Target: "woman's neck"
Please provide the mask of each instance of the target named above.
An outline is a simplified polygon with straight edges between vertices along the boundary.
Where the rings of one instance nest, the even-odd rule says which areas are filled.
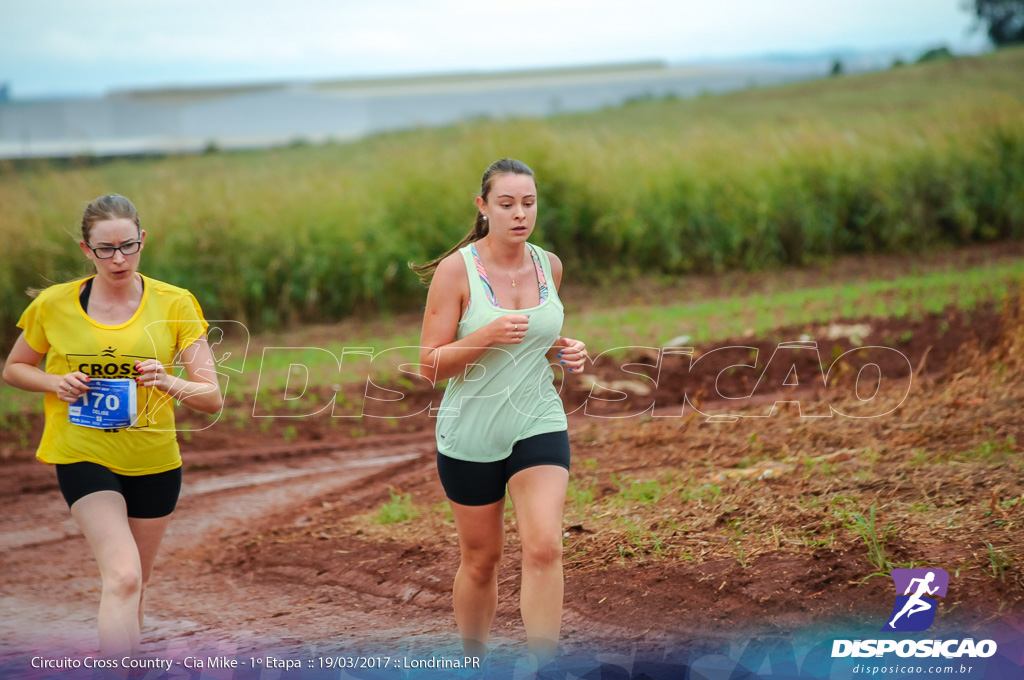
[[[525,243],[501,243],[489,236],[485,238],[486,246],[492,260],[499,266],[507,270],[514,270],[522,267],[525,261],[527,247]]]
[[[116,304],[137,302],[141,297],[143,288],[141,275],[135,272],[130,279],[125,280],[121,285],[113,284],[98,274],[93,278],[93,296],[97,294],[105,301],[111,304]]]

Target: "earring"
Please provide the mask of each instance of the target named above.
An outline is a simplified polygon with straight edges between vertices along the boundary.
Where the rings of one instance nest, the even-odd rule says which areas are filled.
[[[481,217],[484,219],[482,220],[487,221],[488,219],[489,218],[485,215]]]

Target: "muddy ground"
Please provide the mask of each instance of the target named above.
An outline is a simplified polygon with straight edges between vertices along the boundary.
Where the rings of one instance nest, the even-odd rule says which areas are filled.
[[[567,642],[587,640],[609,625],[614,638],[683,638],[745,629],[752,633],[794,631],[824,620],[836,625],[880,621],[891,609],[892,581],[877,573],[899,566],[937,566],[948,570],[956,586],[944,603],[942,624],[950,629],[979,625],[999,615],[1024,613],[1019,509],[1021,470],[1017,445],[1024,433],[1018,418],[1024,391],[1008,362],[1016,362],[1014,350],[996,344],[996,334],[955,346],[937,344],[960,336],[947,332],[932,345],[904,347],[912,364],[922,369],[898,410],[877,418],[801,418],[793,407],[764,418],[775,398],[815,403],[816,391],[805,387],[738,409],[722,400],[706,400],[709,413],[725,408],[746,418],[710,422],[695,410],[677,418],[678,406],[620,419],[577,416],[570,428],[575,460],[565,520]],[[458,553],[453,524],[446,512],[430,453],[337,493],[325,495],[229,538],[237,552],[205,556],[206,563],[273,584],[302,582],[320,594],[322,603],[336,603],[353,590],[385,598],[384,607],[446,615]],[[513,515],[508,516],[509,549],[503,571],[499,625],[520,634],[516,600],[519,556]],[[394,495],[409,495],[409,504],[419,516],[407,522],[380,525],[376,517]],[[873,524],[887,562],[871,565],[868,542],[857,532],[858,517]],[[939,318],[914,325],[914,337],[925,340]],[[897,403],[905,393],[897,387],[888,402]],[[999,328],[993,315],[983,327]],[[854,408],[848,398],[835,406]]]
[[[852,347],[850,338],[828,337],[836,326],[871,325],[864,346],[878,334],[908,338],[899,348],[908,360],[879,363],[890,384],[876,399],[896,410],[876,418],[801,418],[796,406],[776,402],[799,400],[805,413],[835,395],[806,376],[821,376],[821,365],[799,352],[794,362],[802,384],[754,391],[748,370],[722,376],[717,388],[732,400],[709,393],[716,382],[707,375],[662,373],[656,382],[638,377],[618,392],[626,398],[596,405],[597,418],[580,410],[571,419],[574,466],[565,517],[566,649],[599,643],[610,648],[739,632],[783,634],[827,621],[830,626],[875,625],[890,612],[893,585],[877,573],[893,566],[939,566],[950,572],[952,584],[936,625],[964,629],[1024,613],[1020,529],[1022,411],[1024,387],[1019,381],[1021,334],[1017,320],[990,306],[967,317],[952,311],[915,322],[865,319],[780,331],[779,338],[808,335],[837,355]],[[370,646],[439,638],[454,649],[450,588],[459,557],[455,534],[433,466],[431,420],[417,416],[411,432],[352,435],[343,427],[308,425],[311,437],[285,445],[266,432],[230,432],[230,448],[215,434],[198,433],[184,446],[186,490],[163,552],[150,598],[149,645],[195,634],[238,649],[270,643],[298,645],[327,637]],[[45,641],[89,648],[99,587],[95,566],[60,500],[51,470],[19,454],[6,456],[0,488],[4,552],[0,568],[5,604],[18,614],[3,625],[9,651]],[[519,552],[514,517],[509,512],[496,634],[499,645],[514,646],[523,635],[517,609]],[[873,521],[887,563],[873,565],[857,520]],[[734,343],[774,352],[777,341],[740,339],[694,350],[697,356]],[[379,512],[388,502],[416,516],[408,521],[379,524]],[[595,372],[605,385],[624,377],[616,365]],[[580,377],[566,385],[567,402],[586,390]],[[841,411],[861,405],[848,396],[827,402]],[[907,364],[916,372],[907,394],[899,373]],[[680,403],[683,394],[698,395],[690,407]]]
[[[993,303],[965,314],[954,310],[920,319],[844,319],[821,325],[782,328],[764,338],[738,338],[692,348],[692,369],[679,356],[636,355],[599,364],[586,374],[568,378],[561,390],[569,410],[573,463],[564,524],[566,595],[563,640],[567,650],[597,644],[610,650],[718,634],[785,634],[815,626],[879,628],[892,606],[893,585],[881,572],[900,565],[946,568],[952,578],[934,630],[973,629],[997,619],[1024,620],[1021,463],[1024,333],[1016,305]],[[431,647],[457,650],[449,593],[459,558],[455,533],[434,468],[432,420],[426,413],[414,417],[343,419],[319,417],[273,423],[268,429],[216,426],[195,432],[182,443],[186,488],[158,563],[144,639],[151,650],[191,636],[235,651],[274,644],[297,648],[317,640],[371,648],[429,639]],[[86,649],[93,645],[98,572],[62,501],[51,469],[31,460],[31,445],[7,440],[0,451],[0,582],[7,615],[0,624],[0,653],[13,654],[55,645]],[[509,511],[496,634],[497,645],[514,648],[524,636],[517,611],[519,550],[514,515]],[[439,400],[440,392],[394,384],[414,413]],[[874,372],[884,377],[877,395],[855,384]],[[406,521],[380,523],[384,506],[412,516]]]

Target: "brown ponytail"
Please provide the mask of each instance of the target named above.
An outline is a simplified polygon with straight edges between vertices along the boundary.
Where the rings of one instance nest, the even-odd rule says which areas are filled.
[[[440,262],[466,245],[480,240],[488,234],[489,226],[482,213],[478,211],[473,227],[469,233],[457,244],[440,256],[422,265],[408,264],[409,268],[417,273],[424,285],[429,285],[436,269]],[[509,158],[502,158],[489,166],[483,175],[481,183],[480,197],[486,201],[494,181],[497,176],[508,174],[518,174],[534,177],[533,171],[525,164],[520,161]]]

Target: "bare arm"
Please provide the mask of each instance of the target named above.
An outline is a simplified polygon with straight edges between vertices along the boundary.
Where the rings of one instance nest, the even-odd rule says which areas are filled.
[[[436,271],[428,293],[420,345],[420,373],[435,384],[463,372],[467,366],[479,359],[488,349],[497,344],[517,344],[521,342],[528,326],[529,317],[519,314],[507,314],[461,339],[456,340],[458,324],[465,306],[470,296],[466,270],[461,255],[456,253],[442,261]]]
[[[3,370],[3,379],[13,387],[31,392],[56,393],[61,400],[70,403],[89,390],[88,376],[80,372],[72,372],[64,375],[48,373],[38,367],[46,355],[35,351],[28,343],[22,333],[18,338],[8,357]]]
[[[548,363],[564,365],[570,372],[580,373],[585,369],[587,356],[585,344],[581,341],[566,337],[559,337],[555,342],[552,347],[546,354]],[[563,270],[563,266],[560,260],[554,253],[548,252],[552,274],[556,290],[560,288]]]
[[[563,266],[559,258],[553,252],[547,252],[549,259],[552,276],[556,290],[559,290],[563,271]]]
[[[136,368],[141,374],[137,380],[139,385],[158,388],[196,410],[214,414],[222,407],[222,402],[216,370],[209,347],[204,337],[194,343],[182,353],[183,364],[189,377],[187,381],[167,374],[159,361],[152,359],[136,363]],[[73,372],[62,375],[48,373],[37,367],[45,356],[32,349],[22,334],[16,342],[4,366],[3,379],[14,387],[33,392],[54,392],[63,402],[72,403],[89,390],[89,376],[80,372]]]
[[[181,360],[189,380],[187,380],[168,374],[161,363],[155,359],[137,362],[136,367],[140,374],[137,380],[139,385],[145,387],[154,387],[192,409],[204,413],[217,413],[223,405],[216,368],[206,337],[204,336],[182,351]]]

